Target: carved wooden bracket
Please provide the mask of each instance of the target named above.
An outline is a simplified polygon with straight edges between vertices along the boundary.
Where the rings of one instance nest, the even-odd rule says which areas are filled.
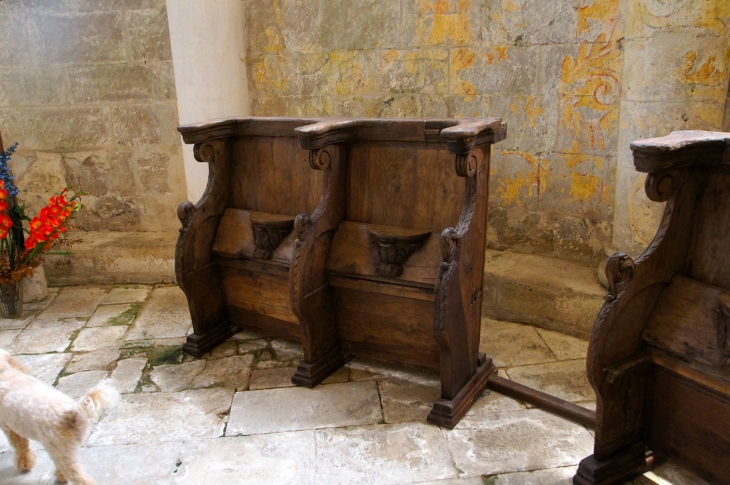
[[[256,249],[253,256],[260,259],[270,259],[274,250],[278,247],[284,238],[290,233],[294,226],[294,217],[285,215],[272,214],[252,212],[250,216],[251,226],[253,230]]]
[[[608,302],[615,300],[619,293],[624,290],[634,277],[635,264],[632,258],[625,253],[621,252],[616,252],[607,260],[605,272],[609,285],[608,290],[604,296],[604,300]]]
[[[425,240],[430,236],[430,232],[424,230],[400,228],[389,226],[382,226],[372,225],[368,227],[370,238],[378,257],[376,268],[377,273],[382,276],[393,277],[399,277],[402,273],[402,266],[412,253],[422,246]]]

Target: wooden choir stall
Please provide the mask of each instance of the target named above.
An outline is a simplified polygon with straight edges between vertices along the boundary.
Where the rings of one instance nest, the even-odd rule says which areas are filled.
[[[655,456],[668,458],[688,468],[711,483],[730,484],[730,275],[730,133],[679,131],[665,137],[639,141],[631,145],[636,169],[647,174],[645,186],[649,200],[666,203],[662,220],[655,238],[644,252],[634,260],[622,252],[610,257],[606,269],[609,285],[605,303],[595,322],[588,352],[588,377],[597,394],[597,417],[594,454],[581,462],[573,483],[578,485],[616,484],[651,467]]]
[[[442,120],[249,118],[219,120],[180,127],[185,143],[193,143],[196,160],[209,164],[209,182],[199,203],[183,202],[177,210],[182,226],[176,252],[176,280],[188,298],[194,329],[183,349],[196,356],[206,353],[244,327],[303,342],[304,357],[291,381],[312,388],[348,361],[352,354],[441,369],[441,394],[427,420],[452,429],[483,391],[495,366],[479,350],[490,146],[506,137],[506,125],[499,119]]]

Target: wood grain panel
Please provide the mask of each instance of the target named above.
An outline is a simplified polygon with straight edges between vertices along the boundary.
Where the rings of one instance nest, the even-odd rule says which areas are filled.
[[[380,358],[398,357],[394,360],[437,368],[439,364],[439,350],[433,334],[433,303],[410,298],[405,305],[402,297],[367,291],[335,287],[338,336],[344,346],[352,348],[359,346],[380,349]]]
[[[455,225],[459,218],[464,190],[463,181],[454,172],[454,155],[443,149],[423,143],[394,144],[381,142],[354,146],[351,153],[351,163],[348,175],[347,220],[358,222],[428,229],[440,233],[444,229]]]
[[[727,333],[720,309],[719,296],[726,290],[680,276],[675,276],[668,287],[664,290],[647,324],[642,338],[646,342],[681,357],[715,367],[724,367],[730,356],[729,349],[724,348]]]
[[[235,153],[231,177],[233,185],[232,205],[237,208],[272,213],[291,215],[314,212],[322,192],[323,174],[319,171],[310,170],[307,160],[307,151],[300,148],[296,138],[274,137],[260,137],[239,139],[235,145]]]
[[[713,392],[691,381],[679,377],[657,365],[655,375],[650,447],[658,453],[686,466],[702,477],[714,483],[725,484],[730,483],[730,442],[727,438],[730,434],[730,394]]]
[[[707,179],[697,208],[690,254],[690,277],[718,287],[730,289],[730,251],[729,247],[730,237],[730,210],[718,210],[724,208],[730,207],[730,175],[726,173],[712,173]]]
[[[219,264],[222,280],[223,291],[227,304],[234,307],[252,311],[266,316],[298,325],[298,320],[291,310],[289,298],[289,287],[288,276],[268,273],[257,272],[230,265],[220,260]]]

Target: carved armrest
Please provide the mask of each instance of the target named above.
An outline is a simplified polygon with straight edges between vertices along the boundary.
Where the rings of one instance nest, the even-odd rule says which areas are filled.
[[[457,154],[469,152],[476,147],[483,144],[491,144],[506,139],[507,128],[507,124],[499,118],[486,118],[488,119],[464,120],[458,124],[441,130],[441,137],[447,141],[450,152]]]
[[[189,124],[179,126],[178,130],[181,134],[186,144],[198,144],[203,142],[232,136],[236,134],[236,129],[239,119],[237,118],[220,119],[210,120],[202,122]]]
[[[320,148],[325,145],[344,142],[350,140],[353,136],[357,121],[353,119],[332,119],[299,127],[294,130],[299,138],[301,147],[310,150]]]
[[[634,141],[630,146],[634,156],[634,164],[637,171],[647,173],[654,173],[671,169],[718,165],[724,163],[730,165],[730,133],[703,131],[676,131],[663,137]]]

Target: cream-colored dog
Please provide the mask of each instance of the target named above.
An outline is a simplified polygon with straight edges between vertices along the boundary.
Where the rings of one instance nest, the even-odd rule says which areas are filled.
[[[57,480],[63,482],[69,481],[79,485],[96,485],[95,481],[83,472],[78,460],[78,451],[85,437],[90,418],[95,420],[103,410],[113,406],[118,398],[118,392],[104,381],[78,402],[44,382],[30,375],[26,369],[6,352],[0,349],[0,426],[16,453],[16,467],[23,472],[29,472],[35,464],[35,454],[29,447],[29,439],[39,441],[55,463]]]

